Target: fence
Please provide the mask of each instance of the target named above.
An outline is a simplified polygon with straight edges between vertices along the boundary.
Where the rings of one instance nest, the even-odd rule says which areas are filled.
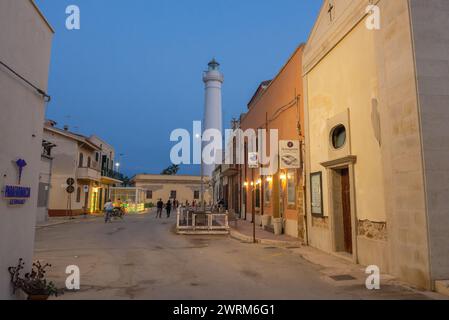
[[[177,215],[177,234],[229,234],[229,223],[228,214],[206,212],[206,213],[196,211],[185,208],[178,208]]]

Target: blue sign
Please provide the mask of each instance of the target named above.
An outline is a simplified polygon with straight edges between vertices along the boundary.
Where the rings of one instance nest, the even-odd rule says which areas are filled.
[[[5,198],[14,199],[29,199],[31,196],[31,188],[29,187],[15,186],[6,185],[5,188],[4,196]]]

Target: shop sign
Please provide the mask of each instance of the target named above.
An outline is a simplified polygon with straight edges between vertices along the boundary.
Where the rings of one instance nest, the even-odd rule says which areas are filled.
[[[280,166],[281,169],[298,169],[301,167],[300,154],[300,141],[288,140],[290,141],[280,141],[279,144]]]
[[[256,169],[259,168],[259,160],[258,153],[256,152],[249,152],[248,157],[248,167],[252,169]]]
[[[13,185],[6,185],[4,189],[4,197],[8,202],[9,205],[15,206],[20,205],[25,205],[27,198],[28,200],[31,196],[31,189],[30,187],[26,187]]]

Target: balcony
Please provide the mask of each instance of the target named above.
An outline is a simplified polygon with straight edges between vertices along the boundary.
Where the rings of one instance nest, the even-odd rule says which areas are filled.
[[[96,182],[100,181],[101,177],[101,175],[99,171],[95,169],[88,167],[80,167],[78,168],[77,169],[77,179],[81,180],[85,180],[96,181]]]
[[[238,166],[234,164],[223,164],[222,167],[222,174],[220,174],[224,177],[229,176],[234,176],[238,174],[239,172]]]
[[[120,184],[124,181],[124,177],[123,174],[121,174],[113,170],[103,169],[101,172],[101,178],[103,182],[107,183]]]

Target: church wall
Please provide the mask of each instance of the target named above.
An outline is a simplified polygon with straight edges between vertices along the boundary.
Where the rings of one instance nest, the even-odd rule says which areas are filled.
[[[415,72],[410,27],[408,0],[388,1],[381,0],[377,2],[381,10],[381,30],[368,30],[365,25],[364,10],[369,1],[358,0],[343,7],[336,2],[336,12],[342,12],[332,23],[327,22],[327,13],[323,10],[305,50],[304,69],[305,102],[307,142],[307,183],[310,187],[310,174],[321,171],[323,175],[323,198],[324,218],[312,217],[310,204],[311,200],[310,188],[307,189],[309,240],[311,245],[326,251],[336,251],[335,228],[332,213],[334,199],[329,184],[333,181],[323,163],[341,157],[336,153],[330,152],[330,124],[345,120],[348,127],[349,145],[341,156],[354,156],[351,203],[355,228],[354,260],[364,265],[378,265],[383,272],[392,274],[419,287],[429,288],[431,284],[429,277],[427,235],[419,118],[416,94]]]
[[[449,230],[449,183],[449,141],[446,134],[449,121],[449,38],[447,32],[449,28],[449,2],[444,0],[430,0],[424,1],[410,0],[413,36],[417,73],[417,79],[420,111],[426,190],[428,228],[430,245],[431,272],[433,280],[442,280],[449,279],[449,244],[448,240]]]

